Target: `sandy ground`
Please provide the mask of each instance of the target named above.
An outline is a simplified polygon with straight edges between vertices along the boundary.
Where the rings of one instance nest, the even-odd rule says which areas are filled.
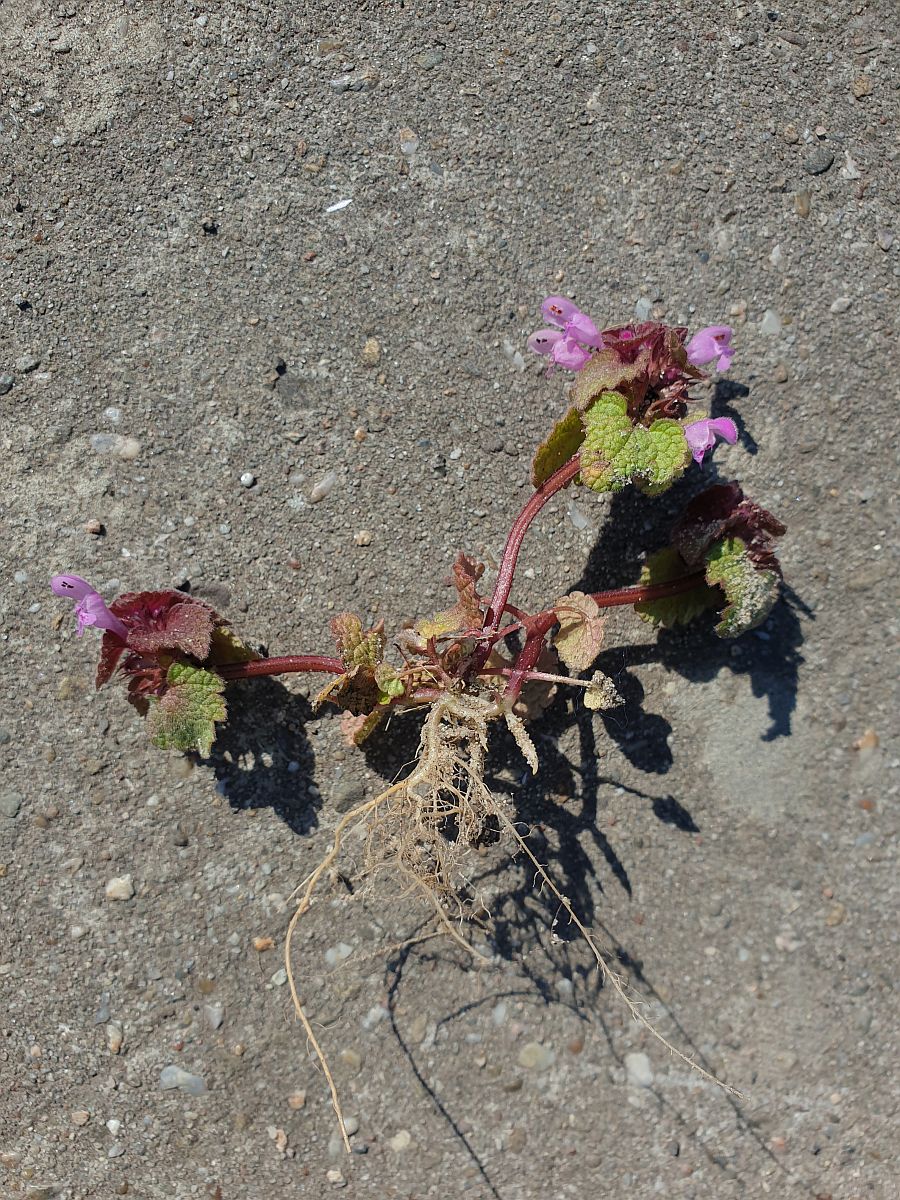
[[[327,1195],[525,1199],[604,1196],[885,1198],[897,1195],[896,815],[897,765],[895,505],[898,115],[893,3],[319,4],[8,0],[0,8],[2,70],[2,710],[0,714],[0,1181],[10,1197],[193,1197],[248,1200]],[[663,1034],[742,1092],[740,1101],[701,1081],[629,1020],[526,867],[495,848],[475,868],[493,900],[494,924],[479,936],[495,963],[480,971],[446,938],[397,949],[429,916],[390,879],[360,894],[357,840],[299,934],[296,968],[357,1132],[343,1155],[325,1089],[293,1017],[279,953],[293,889],[323,853],[340,813],[390,779],[415,749],[416,723],[399,720],[364,754],[343,747],[337,713],[311,718],[307,684],[267,681],[234,688],[232,721],[207,763],[155,751],[118,689],[92,693],[95,643],[78,639],[46,582],[59,569],[86,575],[106,592],[186,584],[271,652],[329,651],[328,618],[347,607],[397,624],[445,604],[444,577],[457,548],[496,564],[510,520],[526,496],[530,452],[562,405],[562,381],[519,357],[544,295],[564,289],[604,325],[647,314],[683,324],[732,323],[739,354],[715,409],[738,419],[743,437],[703,472],[733,478],[785,520],[788,597],[762,630],[724,646],[705,629],[658,640],[627,612],[616,616],[602,660],[629,702],[605,721],[559,701],[536,732],[543,766],[533,781],[506,739],[495,745],[493,784],[511,793],[542,857],[628,975]],[[667,504],[563,494],[527,539],[516,595],[527,605],[636,579],[642,553],[665,540]],[[107,882],[128,874],[134,897],[107,900]]]

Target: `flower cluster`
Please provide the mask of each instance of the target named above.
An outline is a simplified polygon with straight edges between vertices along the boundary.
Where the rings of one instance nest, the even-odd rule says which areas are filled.
[[[546,319],[558,328],[544,328],[533,333],[528,340],[528,348],[537,353],[550,356],[554,363],[566,369],[577,371],[585,365],[591,356],[589,348],[596,350],[602,348],[603,342],[594,322],[571,301],[562,296],[550,296],[542,303],[542,312]]]
[[[581,311],[573,301],[561,296],[550,296],[542,303],[542,313],[556,328],[539,329],[528,338],[528,348],[536,353],[547,356],[558,366],[577,372],[582,370],[594,355],[608,347],[616,350],[623,360],[635,357],[646,347],[652,354],[660,348],[655,344],[666,327],[651,324],[610,328],[600,332],[591,318]],[[700,368],[713,364],[722,373],[730,367],[734,352],[731,342],[733,331],[729,326],[715,325],[701,329],[685,342],[687,330],[673,329],[682,366]],[[706,418],[687,423],[683,427],[693,459],[700,465],[718,439],[733,445],[738,439],[738,430],[733,420],[724,418]],[[686,388],[690,380],[685,379],[677,361],[670,361],[661,376],[673,398],[687,399]],[[696,370],[693,377],[704,378]]]

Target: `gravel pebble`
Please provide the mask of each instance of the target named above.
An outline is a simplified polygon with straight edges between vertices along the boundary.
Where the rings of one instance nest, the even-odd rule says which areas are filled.
[[[169,1065],[162,1069],[159,1078],[159,1085],[162,1090],[180,1089],[188,1095],[199,1096],[207,1093],[207,1086],[204,1079],[198,1075],[192,1074],[177,1065]]]
[[[518,1059],[519,1065],[526,1069],[542,1071],[552,1066],[556,1058],[555,1051],[549,1046],[536,1042],[531,1042],[524,1045],[519,1052]]]
[[[654,1074],[649,1057],[641,1052],[633,1052],[625,1055],[624,1061],[628,1082],[633,1085],[643,1087],[648,1087],[653,1083]]]
[[[241,486],[248,489],[254,486],[256,482],[256,476],[247,470],[240,475],[240,482]]]
[[[20,810],[22,802],[22,797],[19,793],[12,791],[0,793],[0,816],[10,819],[14,819],[18,814]]]
[[[393,1151],[398,1152],[402,1152],[409,1148],[412,1142],[412,1138],[410,1132],[405,1129],[400,1129],[394,1136],[389,1139],[388,1144]]]
[[[113,901],[126,901],[131,899],[135,894],[135,889],[132,876],[129,874],[112,878],[106,883],[105,894],[107,899]]]
[[[309,494],[310,501],[315,504],[326,498],[332,491],[337,481],[337,475],[334,470],[330,470],[323,475],[312,488]]]
[[[353,947],[343,942],[341,942],[336,945],[328,948],[325,953],[326,963],[330,966],[334,966],[347,959],[353,952]]]
[[[0,396],[7,394],[11,389],[15,381],[14,376],[7,374],[0,374]]]
[[[345,779],[337,781],[330,794],[330,805],[338,812],[346,812],[361,803],[365,799],[366,791],[364,784],[360,781],[355,779]]]
[[[817,175],[826,172],[832,165],[834,161],[834,154],[824,146],[817,146],[804,161],[804,170],[811,175]]]
[[[763,333],[770,336],[778,336],[782,331],[782,322],[777,312],[767,308],[760,323],[760,328]]]
[[[208,1025],[214,1030],[218,1030],[223,1025],[225,1013],[224,1006],[220,1004],[210,1004],[203,1007],[204,1015]]]

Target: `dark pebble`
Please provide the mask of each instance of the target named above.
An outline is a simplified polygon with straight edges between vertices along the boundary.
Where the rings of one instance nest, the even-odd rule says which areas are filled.
[[[823,146],[817,146],[806,159],[804,163],[804,170],[811,175],[816,175],[824,173],[831,167],[834,161],[834,154]]]

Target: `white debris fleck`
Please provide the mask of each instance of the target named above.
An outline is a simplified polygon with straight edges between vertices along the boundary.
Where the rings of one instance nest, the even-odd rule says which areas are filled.
[[[325,213],[331,213],[342,210],[352,203],[352,198],[344,198],[326,207]]]

